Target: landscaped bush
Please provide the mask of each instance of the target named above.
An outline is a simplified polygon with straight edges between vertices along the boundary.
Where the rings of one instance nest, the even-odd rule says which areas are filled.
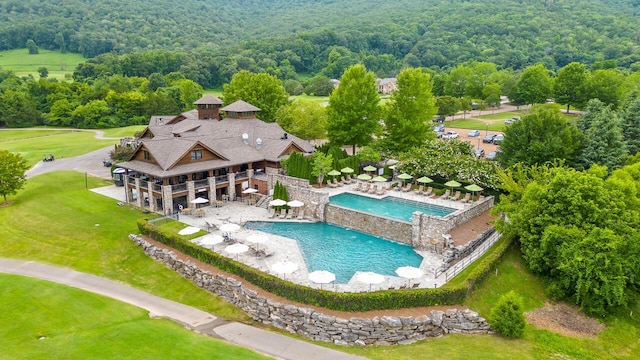
[[[276,295],[298,302],[341,311],[364,311],[386,309],[393,309],[462,303],[469,291],[493,269],[510,244],[509,240],[503,242],[488,256],[481,260],[479,264],[463,285],[430,289],[387,290],[363,293],[339,293],[325,290],[315,289],[293,283],[263,272],[180,238],[177,234],[160,228],[144,220],[139,220],[138,225],[141,234],[154,239],[187,255],[214,266],[224,271],[238,275],[250,283]]]
[[[499,299],[492,311],[490,322],[493,329],[500,334],[507,337],[522,337],[525,326],[525,319],[522,308],[522,300],[514,291],[510,291]]]

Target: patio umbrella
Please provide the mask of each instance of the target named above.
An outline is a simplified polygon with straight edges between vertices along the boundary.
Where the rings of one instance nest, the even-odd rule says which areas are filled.
[[[274,199],[269,202],[269,205],[275,207],[279,206],[283,206],[287,204],[288,203],[284,200],[280,199]]]
[[[318,270],[308,274],[308,277],[312,282],[321,284],[320,285],[321,289],[323,284],[327,284],[332,282],[335,281],[336,277],[334,273],[328,271],[322,270]]]
[[[194,198],[196,199],[190,201],[190,203],[195,204],[197,209],[197,207],[200,203],[201,204],[209,203],[209,200],[204,198],[198,197]]]
[[[434,181],[430,178],[425,176],[422,177],[417,179],[417,182],[422,183],[424,184],[433,182]]]
[[[373,284],[377,284],[382,283],[385,279],[383,275],[372,272],[360,272],[355,278],[359,281],[370,285],[370,287],[369,291],[371,291],[371,285]]]
[[[219,227],[219,230],[223,232],[228,233],[236,231],[240,229],[240,227],[238,224],[230,223],[225,223]]]
[[[377,170],[377,168],[373,166],[370,165],[363,168],[363,170],[367,172],[373,172]]]
[[[453,180],[446,182],[444,185],[448,187],[452,187],[452,188],[461,186],[462,185],[458,182],[454,180]]]
[[[476,184],[472,184],[470,185],[464,187],[464,188],[469,191],[472,191],[474,197],[476,192],[479,192],[483,190],[483,188],[482,188]]]
[[[235,254],[237,255],[236,260],[238,259],[239,255],[240,254],[248,251],[248,246],[244,244],[238,243],[227,246],[225,249],[226,252],[231,254]]]
[[[271,268],[273,272],[284,274],[286,277],[286,274],[290,274],[298,270],[298,265],[294,263],[287,260],[283,260],[285,261],[279,261],[273,264]]]
[[[373,178],[370,175],[366,174],[361,174],[356,177],[360,180],[361,180],[368,181],[366,180],[370,180]]]
[[[411,279],[421,278],[424,274],[424,272],[420,269],[416,267],[410,266],[403,266],[405,267],[400,267],[395,270],[395,273],[399,276],[403,278],[409,279],[409,286],[411,286]]]
[[[341,172],[336,170],[333,170],[329,171],[327,175],[332,176],[337,176],[341,175]]]
[[[189,227],[184,228],[177,233],[180,235],[189,235],[194,234],[201,230],[200,228],[188,226]]]
[[[398,178],[404,180],[408,180],[413,178],[414,177],[406,173],[401,173],[403,174],[398,175]]]
[[[372,181],[375,182],[386,182],[387,180],[387,179],[381,176],[377,176],[370,180]]]
[[[296,200],[291,201],[287,202],[287,205],[291,207],[300,207],[304,206],[304,203],[300,201]]]
[[[250,194],[257,193],[258,191],[257,189],[253,188],[248,188],[242,191],[243,194]]]
[[[256,251],[258,248],[257,244],[265,243],[267,240],[268,242],[268,236],[264,234],[256,233],[254,234],[250,234],[247,238],[246,240],[249,242],[254,243],[256,244]]]
[[[345,173],[350,174],[354,172],[354,169],[353,169],[349,167],[344,167],[346,168],[340,169],[341,173]]]
[[[224,238],[219,235],[211,234],[202,238],[198,241],[199,245],[204,246],[214,246],[223,242]]]

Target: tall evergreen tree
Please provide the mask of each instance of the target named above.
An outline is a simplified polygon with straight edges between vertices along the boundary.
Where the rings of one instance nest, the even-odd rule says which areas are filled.
[[[436,112],[435,102],[432,92],[432,84],[429,75],[418,69],[407,68],[401,71],[397,79],[398,90],[393,93],[386,109],[384,138],[382,142],[384,148],[392,152],[404,152],[414,147],[421,146],[433,133],[430,126],[433,116]]]
[[[629,155],[636,155],[640,150],[640,92],[636,91],[629,96],[620,113],[622,124],[623,137],[626,142]]]
[[[356,146],[364,146],[372,141],[372,136],[378,132],[380,116],[379,98],[375,82],[375,75],[371,72],[367,72],[363,65],[353,65],[347,69],[340,80],[340,85],[332,92],[327,109],[328,119],[327,125],[328,137],[332,144],[337,146],[352,145],[354,154]]]
[[[624,140],[622,128],[620,119],[616,113],[611,110],[611,107],[606,105],[598,99],[593,99],[588,102],[584,116],[579,119],[577,123],[578,127],[584,134],[581,152],[578,158],[578,164],[586,169],[590,167],[594,164],[606,166],[610,172],[620,167],[624,162],[628,154],[627,150],[627,146]]]

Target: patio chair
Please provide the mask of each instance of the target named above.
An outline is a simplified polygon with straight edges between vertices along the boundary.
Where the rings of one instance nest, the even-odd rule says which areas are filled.
[[[372,184],[369,188],[368,193],[373,194],[375,194],[377,190],[377,186]]]
[[[341,182],[344,184],[350,184],[351,182],[352,181],[348,180],[343,176],[341,176]]]
[[[358,191],[361,189],[362,184],[361,182],[357,182],[354,188],[353,189],[353,190]]]
[[[449,198],[450,192],[452,190],[447,189],[443,195],[439,197],[439,199],[443,199],[445,200]]]
[[[337,188],[337,186],[341,186],[342,184],[339,182],[338,182],[336,178],[333,179],[333,183]]]
[[[275,215],[275,210],[272,206],[271,208],[269,208],[268,212],[268,216],[269,218],[273,218]]]
[[[330,180],[327,181],[327,186],[331,188],[335,188],[338,186],[336,185]]]
[[[383,195],[385,194],[387,189],[385,187],[381,186],[376,190],[376,195]]]
[[[467,203],[469,202],[471,197],[471,193],[466,193],[465,197],[459,201],[463,202],[461,203]]]
[[[284,219],[286,217],[286,213],[287,213],[286,209],[281,209],[279,216],[280,219]]]
[[[413,191],[420,195],[421,194],[423,194],[424,189],[424,185],[419,185],[418,189],[417,189]]]
[[[291,209],[287,212],[286,219],[291,219],[293,215],[293,209]]]
[[[485,198],[485,196],[484,195],[480,195],[476,201],[476,202],[480,202],[484,200]]]
[[[411,189],[411,185],[412,187],[411,183],[409,183],[401,190],[404,192],[409,192]]]
[[[426,196],[431,197],[433,194],[433,187],[428,187],[426,191],[423,192],[423,195]]]
[[[365,183],[359,190],[362,192],[368,192],[369,188],[370,185]]]
[[[218,229],[218,227],[214,224],[210,223],[206,221],[205,220],[205,224],[208,232],[209,230],[210,232]]]
[[[450,197],[450,200],[455,201],[459,200],[461,195],[461,192],[460,191],[456,191],[455,195],[452,197]]]
[[[303,220],[304,218],[304,209],[302,208],[300,208],[297,218],[297,220]]]

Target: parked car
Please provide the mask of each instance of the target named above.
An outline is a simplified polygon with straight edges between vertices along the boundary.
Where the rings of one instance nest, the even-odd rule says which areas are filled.
[[[484,143],[492,143],[494,138],[496,137],[496,134],[489,134],[485,136],[482,141]]]
[[[497,151],[492,151],[487,154],[485,158],[488,160],[495,160],[495,159],[497,155]]]
[[[445,128],[446,127],[442,124],[438,124],[433,127],[434,132],[444,132]]]
[[[512,117],[512,118],[505,120],[505,124],[507,125],[512,124],[512,123],[517,121],[520,120],[520,117]]]
[[[443,123],[445,121],[446,117],[443,115],[435,115],[433,119],[434,122]]]
[[[495,145],[499,144],[500,142],[504,140],[504,136],[503,134],[499,134],[495,136],[492,141]]]
[[[480,135],[480,131],[478,130],[471,130],[470,132],[469,130],[468,137],[473,137],[478,136]]]
[[[485,154],[485,150],[480,148],[476,148],[475,150],[474,148],[474,155],[476,158],[480,158],[484,156]]]
[[[449,131],[445,133],[442,136],[443,139],[454,139],[459,138],[459,134],[456,132],[453,131]]]

